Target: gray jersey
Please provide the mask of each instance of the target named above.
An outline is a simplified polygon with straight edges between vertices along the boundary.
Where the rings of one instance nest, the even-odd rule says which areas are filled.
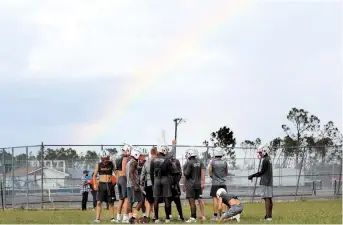
[[[150,168],[151,160],[153,159],[148,159],[143,166],[141,174],[141,181],[143,182],[147,182],[147,186],[152,186],[152,183],[150,175]]]
[[[269,156],[265,156],[267,157],[263,158],[262,165],[261,169],[259,173],[261,177],[260,184],[260,185],[269,186],[273,186],[273,167],[271,162],[271,158]]]
[[[132,183],[130,177],[130,166],[133,160],[131,159],[128,163],[127,161],[126,168],[126,175],[127,183],[127,187],[132,187]]]
[[[226,178],[228,175],[228,167],[227,162],[223,160],[220,158],[214,158],[211,162],[210,166],[212,166],[212,185],[218,186],[227,184],[226,183]]]
[[[187,188],[197,189],[201,189],[201,175],[202,169],[205,169],[204,164],[199,159],[193,158],[189,160],[184,167],[184,175],[186,179],[186,184]]]

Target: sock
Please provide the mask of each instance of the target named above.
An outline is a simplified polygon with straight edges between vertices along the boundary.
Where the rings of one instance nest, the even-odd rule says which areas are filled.
[[[123,215],[123,220],[127,220],[128,219],[128,215],[126,214]]]
[[[121,218],[121,214],[117,214],[117,220],[120,220]]]
[[[143,217],[146,217],[146,213],[143,213]]]

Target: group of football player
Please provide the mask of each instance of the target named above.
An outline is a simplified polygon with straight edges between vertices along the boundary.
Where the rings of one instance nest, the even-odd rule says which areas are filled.
[[[202,194],[205,184],[205,173],[206,169],[204,163],[199,159],[197,150],[192,148],[187,150],[185,155],[187,160],[181,169],[181,162],[175,157],[176,147],[176,142],[173,141],[171,150],[167,145],[162,146],[152,147],[149,154],[146,149],[129,145],[124,145],[122,152],[116,159],[112,160],[108,152],[104,151],[101,156],[101,161],[96,166],[94,173],[99,175],[99,184],[96,188],[97,192],[96,223],[100,222],[101,206],[103,201],[108,202],[111,216],[111,222],[116,223],[149,223],[153,213],[153,223],[160,223],[159,216],[159,204],[164,203],[165,213],[166,217],[164,221],[166,224],[172,220],[172,202],[174,202],[178,212],[178,216],[177,220],[192,223],[206,220],[205,213],[205,205],[202,198]],[[227,162],[223,159],[224,153],[221,148],[214,148],[214,158],[209,162],[209,174],[212,179],[212,184],[210,194],[213,200],[213,216],[212,220],[217,222],[232,220],[240,221],[240,215],[243,210],[243,205],[236,195],[227,193],[226,180],[228,173],[228,167]],[[184,191],[190,207],[190,218],[185,220],[180,198],[182,191]],[[114,173],[117,180],[116,185],[118,190],[119,198],[116,217],[115,218],[114,207],[115,193],[113,185],[110,181],[110,176]],[[196,201],[197,201],[201,212],[201,216],[197,217],[197,210]],[[179,186],[183,177],[183,190]],[[144,216],[138,218],[140,210]],[[248,177],[251,179],[259,174],[255,174]],[[92,179],[96,179],[95,175]]]

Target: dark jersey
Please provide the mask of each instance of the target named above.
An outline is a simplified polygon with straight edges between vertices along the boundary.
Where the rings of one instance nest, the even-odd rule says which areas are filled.
[[[117,158],[116,158],[115,162],[115,166],[116,170],[121,171],[122,171],[122,162],[123,160],[126,156],[123,154],[122,154]]]
[[[167,168],[170,168],[170,160],[164,156],[162,155],[158,155],[157,157],[152,159],[150,165],[150,176],[153,183],[154,181],[154,179],[158,179],[163,176],[167,176],[170,174],[170,170]]]
[[[105,164],[101,162],[98,165],[98,171],[99,175],[112,175],[113,169],[114,171],[114,166],[112,162],[111,161],[109,162],[106,164]]]
[[[260,185],[271,186],[273,186],[273,167],[271,162],[271,158],[269,156],[265,156],[267,157],[263,158],[262,165],[260,172],[257,175],[261,177],[260,181]]]
[[[186,182],[187,188],[197,189],[201,189],[201,175],[202,169],[204,169],[205,168],[203,163],[198,159],[194,158],[191,158],[186,164],[184,168],[184,175],[186,179]]]

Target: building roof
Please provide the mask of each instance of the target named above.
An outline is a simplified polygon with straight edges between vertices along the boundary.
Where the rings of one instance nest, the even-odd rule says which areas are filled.
[[[29,167],[28,169],[26,168],[17,168],[15,171],[14,169],[14,174],[15,178],[16,176],[20,176],[21,177],[31,173],[36,170],[40,168],[34,167]],[[8,173],[7,171],[6,176],[12,176],[13,174],[13,172],[11,171],[9,172]]]

